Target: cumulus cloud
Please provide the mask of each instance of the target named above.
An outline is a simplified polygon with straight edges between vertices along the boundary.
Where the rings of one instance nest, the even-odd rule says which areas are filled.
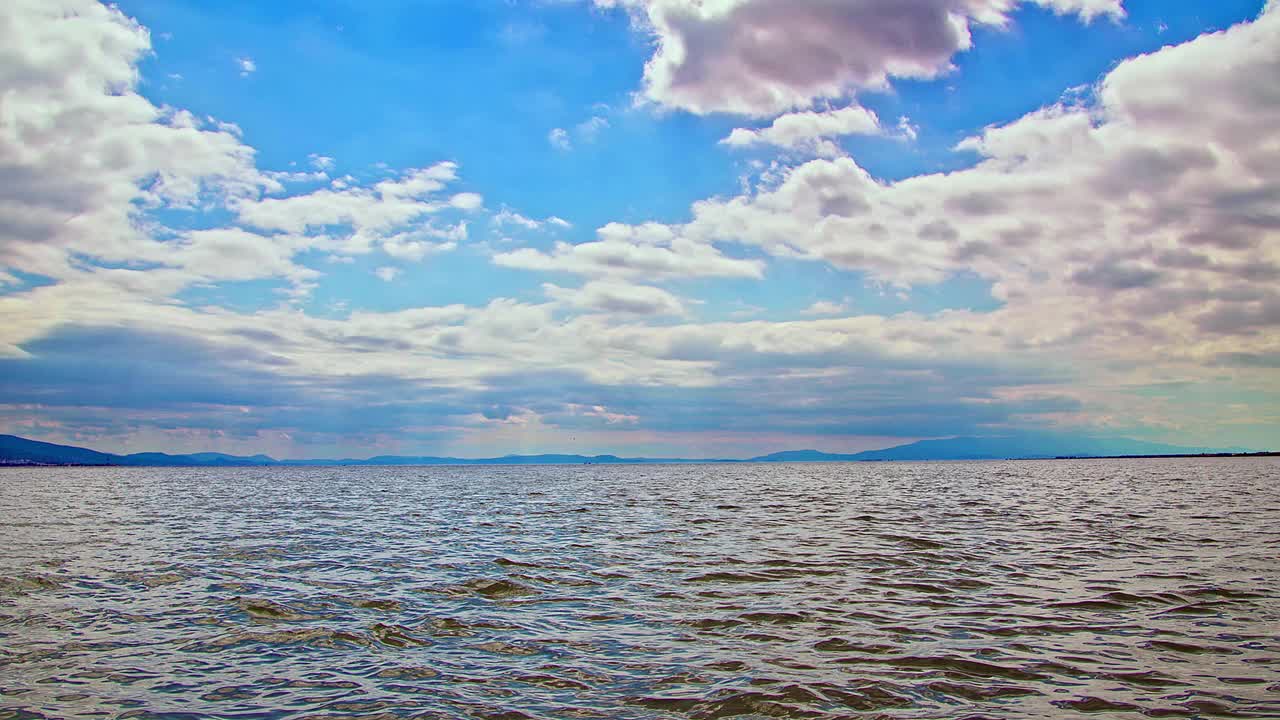
[[[136,92],[138,77],[135,65],[151,47],[147,31],[119,11],[88,0],[18,0],[6,7],[6,22],[0,26],[0,47],[4,47],[0,71],[0,88],[4,89],[6,121],[0,127],[0,250],[10,268],[57,278],[77,273],[68,258],[75,256],[114,263],[165,261],[167,246],[137,230],[139,213],[158,208],[195,208],[281,189],[279,182],[256,169],[253,149],[243,144],[233,125],[203,122],[187,112],[157,107]]]
[[[654,103],[700,114],[723,112],[764,117],[811,106],[815,100],[842,98],[864,88],[883,88],[891,78],[932,78],[949,70],[952,56],[971,47],[971,25],[1003,26],[1020,0],[817,0],[799,3],[788,0],[594,0],[597,7],[628,7],[640,28],[654,36],[655,51],[645,68],[643,94]],[[1036,4],[1089,20],[1101,15],[1123,17],[1122,0],[1032,0]]]
[[[6,121],[0,125],[0,271],[6,279],[18,272],[39,276],[55,300],[21,293],[5,297],[8,308],[24,320],[10,324],[0,339],[0,354],[21,355],[17,344],[62,323],[75,323],[79,309],[96,316],[98,308],[118,307],[122,317],[142,324],[183,305],[173,297],[188,286],[276,278],[289,284],[281,298],[299,297],[313,287],[320,274],[298,262],[299,255],[316,249],[344,255],[380,249],[399,260],[414,260],[453,248],[466,237],[467,223],[435,218],[480,211],[484,201],[476,192],[447,193],[457,178],[457,165],[445,162],[366,184],[350,176],[332,181],[331,187],[286,197],[286,184],[326,180],[330,157],[311,155],[314,172],[259,171],[237,125],[172,107],[157,107],[137,92],[137,63],[150,51],[149,33],[118,10],[90,0],[20,1],[6,9],[6,22],[0,25],[0,87],[5,95]],[[174,210],[202,213],[216,209],[230,222],[195,231],[166,227],[156,212]],[[42,312],[29,312],[32,303],[53,302]]]
[[[255,61],[251,58],[247,57],[240,57],[235,60],[235,63],[240,73],[240,77],[246,77],[255,72],[256,72],[257,68]]]
[[[456,249],[459,243],[467,238],[469,228],[464,221],[443,229],[428,226],[387,235],[380,240],[380,249],[389,256],[401,260],[413,262],[419,262],[428,255],[447,252]]]
[[[598,230],[598,240],[579,244],[558,242],[550,253],[530,248],[523,248],[495,255],[493,260],[496,265],[529,270],[564,272],[597,277],[742,277],[759,278],[763,276],[763,263],[757,260],[743,260],[726,256],[711,243],[693,241],[677,235],[671,228],[657,224],[630,226],[614,223]]]
[[[198,274],[206,281],[235,281],[277,277],[286,277],[300,281],[316,279],[318,272],[294,264],[292,258],[299,248],[306,247],[307,239],[282,235],[268,238],[237,228],[223,228],[186,232],[169,261]]]
[[[878,119],[873,112],[855,105],[835,110],[795,112],[778,117],[767,127],[760,129],[737,128],[721,142],[726,145],[737,147],[757,145],[770,145],[792,150],[806,149],[817,155],[832,156],[840,154],[838,147],[829,139],[842,136],[857,134],[871,135],[881,132]]]
[[[404,243],[411,243],[419,259],[428,252],[441,252],[453,248],[466,234],[466,223],[434,224],[428,218],[450,209],[472,211],[482,207],[483,197],[475,193],[458,193],[446,198],[440,194],[457,179],[457,163],[446,161],[428,167],[409,170],[397,177],[380,181],[368,187],[343,183],[337,187],[321,188],[312,192],[281,198],[270,197],[244,200],[237,205],[238,217],[244,223],[259,230],[318,235],[316,246],[342,253],[363,254],[380,247],[390,253],[403,252]]]
[[[549,297],[575,309],[618,315],[656,316],[661,315],[684,315],[684,305],[675,295],[660,288],[613,281],[592,281],[576,289],[563,288],[553,284],[545,284],[544,289]]]
[[[697,203],[692,223],[669,227],[673,235],[693,243],[738,242],[755,245],[773,255],[810,258],[868,274],[887,285],[935,284],[959,272],[974,272],[994,283],[994,293],[1007,304],[986,326],[1017,348],[1070,346],[1083,353],[1148,357],[1153,351],[1192,362],[1216,354],[1219,343],[1202,331],[1231,335],[1260,353],[1273,350],[1277,341],[1272,308],[1280,285],[1280,108],[1272,79],[1280,76],[1280,13],[1272,8],[1257,20],[1121,63],[1099,82],[1096,106],[1051,106],[962,142],[959,148],[978,153],[980,161],[969,170],[880,182],[847,157],[811,161],[742,196]]]
[[[483,207],[483,196],[477,193],[471,192],[465,192],[456,194],[450,198],[450,205],[456,208],[468,211],[472,211],[477,210]]]

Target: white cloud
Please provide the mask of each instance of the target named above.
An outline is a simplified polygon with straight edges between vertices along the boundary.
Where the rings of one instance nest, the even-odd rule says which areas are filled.
[[[307,239],[282,235],[266,237],[237,228],[224,228],[194,231],[186,234],[168,261],[199,275],[203,281],[231,281],[278,277],[286,277],[301,281],[315,279],[320,273],[294,265],[292,258],[296,251],[308,244]]]
[[[377,182],[371,187],[352,185],[345,178],[329,187],[290,197],[241,201],[237,207],[240,221],[261,230],[318,235],[317,245],[340,253],[363,254],[381,246],[393,254],[406,237],[419,244],[430,237],[445,238],[453,242],[465,236],[465,224],[438,224],[429,220],[432,216],[451,209],[476,210],[482,205],[483,197],[474,193],[459,193],[447,198],[439,196],[457,177],[457,164],[445,161],[428,167],[406,171],[398,177]],[[418,256],[453,248],[448,246],[424,247],[415,244],[407,256]],[[405,257],[402,246],[399,255]]]
[[[529,247],[495,255],[493,261],[498,265],[530,270],[567,272],[596,277],[741,277],[759,278],[763,276],[763,263],[755,260],[742,260],[724,256],[713,244],[693,241],[678,236],[668,227],[656,224],[633,226],[610,224],[598,230],[599,240],[575,245],[558,241],[550,254]]]
[[[602,419],[607,425],[626,424],[637,424],[641,418],[637,415],[613,412],[601,405],[585,406],[577,404],[570,404],[566,407],[571,414]]]
[[[255,61],[251,58],[247,57],[240,57],[235,60],[235,63],[240,72],[240,77],[246,77],[255,72],[256,72],[257,68]]]
[[[474,211],[483,207],[483,198],[480,194],[472,192],[456,193],[450,200],[450,204],[455,208],[468,211]]]
[[[839,315],[847,313],[849,309],[847,302],[817,301],[800,313],[803,315],[815,316],[834,315]]]
[[[0,126],[0,250],[11,267],[60,279],[78,273],[68,262],[73,254],[115,263],[165,261],[169,248],[138,230],[140,212],[157,208],[196,208],[206,204],[256,196],[261,190],[279,190],[279,183],[254,168],[254,153],[227,124],[209,129],[190,113],[157,107],[136,92],[138,78],[135,63],[150,50],[148,32],[117,10],[86,0],[18,0],[6,6],[6,22],[0,25],[0,88],[4,89],[5,120]]]
[[[264,175],[282,184],[292,183],[322,182],[329,180],[329,176],[323,171],[306,172],[300,171],[287,172],[283,171],[266,171]]]
[[[994,283],[994,293],[1007,303],[988,328],[1016,348],[1070,345],[1077,352],[1099,356],[1207,358],[1226,351],[1231,343],[1250,345],[1252,352],[1272,352],[1280,341],[1280,122],[1280,102],[1269,88],[1280,74],[1280,12],[1272,10],[1256,21],[1121,63],[1098,85],[1098,107],[1056,105],[960,143],[983,158],[974,168],[887,183],[876,180],[849,158],[812,161],[785,172],[781,180],[739,197],[697,203],[692,223],[671,228],[675,235],[693,242],[746,242],[775,255],[807,257],[866,272],[889,286],[936,283],[958,272],[976,273]]]
[[[701,114],[723,112],[765,117],[811,106],[817,99],[842,99],[861,89],[885,87],[890,78],[932,78],[949,71],[953,54],[971,48],[971,25],[1003,26],[1019,0],[825,0],[803,3],[786,0],[595,0],[599,7],[627,7],[642,29],[655,37],[655,51],[645,68],[643,94],[657,104]],[[1032,0],[1037,4],[1089,20],[1100,15],[1123,17],[1122,0]]]
[[[243,138],[243,130],[237,123],[223,121],[211,116],[207,116],[207,122],[219,131],[229,133],[239,138]]]
[[[542,220],[533,219],[511,209],[505,207],[491,216],[491,223],[496,227],[515,227],[527,230],[542,230],[548,226],[552,226],[563,229],[571,228],[572,224],[558,216],[550,216]]]
[[[409,261],[454,248],[466,235],[466,223],[436,221],[435,214],[479,210],[483,199],[475,193],[443,194],[456,179],[456,164],[440,163],[366,186],[349,176],[333,182],[333,187],[289,197],[265,197],[286,192],[286,183],[324,181],[326,172],[261,172],[254,166],[255,150],[243,143],[239,126],[176,108],[155,106],[137,92],[137,62],[150,51],[148,32],[118,10],[89,0],[15,0],[0,27],[0,79],[7,119],[0,127],[0,271],[42,274],[55,282],[44,293],[57,298],[45,313],[27,313],[0,342],[10,347],[30,334],[88,317],[108,325],[128,320],[140,323],[182,306],[173,296],[190,285],[275,277],[290,283],[285,296],[296,297],[311,289],[320,274],[299,264],[297,254],[314,249],[349,255],[382,247],[390,257]],[[197,211],[226,210],[232,225],[195,231],[167,228],[152,211],[174,209]],[[118,307],[120,317],[78,316],[73,308]],[[10,296],[9,303],[41,302],[32,294]],[[331,159],[317,155],[310,158],[316,168],[328,166]],[[193,327],[190,317],[174,326]]]
[[[380,249],[389,256],[403,261],[418,262],[430,254],[438,254],[454,250],[462,240],[466,239],[468,233],[466,223],[459,223],[446,228],[425,227],[389,235],[380,241]]]
[[[1048,8],[1059,14],[1078,14],[1086,21],[1102,16],[1109,16],[1113,18],[1123,18],[1125,14],[1121,0],[1032,0],[1037,4]]]
[[[548,140],[551,145],[558,150],[567,151],[573,147],[567,131],[562,128],[555,128],[548,133]]]
[[[585,143],[590,143],[595,142],[602,131],[610,127],[610,123],[605,117],[599,116],[593,116],[577,125],[575,129],[578,139]]]
[[[504,208],[492,216],[491,219],[492,224],[498,227],[512,226],[522,228],[528,230],[536,230],[541,228],[543,223],[539,221],[525,216],[508,208]]]
[[[548,135],[548,141],[555,149],[568,152],[575,147],[575,141],[584,145],[596,142],[601,132],[611,126],[609,121],[605,116],[595,115],[572,127],[572,132],[563,128],[558,127],[551,130]]]
[[[308,159],[314,168],[320,171],[327,172],[333,169],[335,163],[335,159],[331,157],[315,153],[308,154]]]
[[[656,287],[613,281],[592,281],[576,289],[563,288],[553,284],[544,284],[544,290],[549,297],[567,306],[582,310],[618,316],[636,315],[641,316],[684,315],[684,305],[675,295]]]
[[[855,105],[835,110],[794,112],[784,115],[774,120],[770,126],[757,130],[742,128],[736,129],[721,142],[729,146],[742,147],[756,145],[770,145],[792,150],[805,149],[818,155],[831,156],[840,154],[838,148],[828,139],[853,134],[877,135],[881,130],[878,119],[874,113],[862,107]]]
[[[899,137],[908,141],[915,141],[918,137],[919,129],[908,117],[904,116],[899,118],[897,128]]]
[[[396,279],[402,272],[399,268],[388,266],[383,266],[375,269],[374,274],[381,280],[389,283]]]

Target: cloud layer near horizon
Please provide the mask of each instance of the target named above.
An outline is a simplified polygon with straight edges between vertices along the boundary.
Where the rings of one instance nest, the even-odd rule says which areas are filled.
[[[466,169],[450,159],[364,178],[330,176],[332,160],[301,173],[264,170],[235,124],[152,103],[139,90],[138,64],[150,50],[149,32],[119,11],[88,0],[17,1],[0,27],[0,85],[6,100],[0,141],[0,430],[80,442],[92,438],[164,449],[261,449],[289,456],[310,448],[467,449],[548,447],[579,436],[599,449],[670,448],[673,454],[725,454],[771,442],[770,450],[837,437],[844,447],[1025,426],[1133,433],[1205,445],[1241,433],[1260,439],[1280,426],[1280,12],[1118,64],[1085,99],[1047,107],[969,138],[956,149],[977,158],[972,168],[888,182],[874,177],[835,145],[818,146],[814,139],[879,129],[862,108],[803,110],[905,77],[934,78],[971,44],[969,24],[1006,24],[1018,4],[1010,0],[788,3],[624,2],[639,32],[657,39],[641,91],[656,104],[693,113],[725,112],[774,121],[728,144],[811,148],[818,159],[773,163],[736,196],[695,201],[688,222],[608,222],[584,243],[555,240],[568,224],[486,209],[486,198],[465,186]],[[697,282],[769,283],[774,261],[820,263],[904,294],[960,276],[981,277],[1002,304],[997,310],[867,314],[833,304],[793,318],[733,320],[700,316]],[[543,278],[541,299],[506,297],[498,287],[487,302],[319,314],[304,303],[332,268],[358,258],[376,258],[379,278],[394,283],[399,269],[474,245],[473,228],[485,220],[515,237],[489,254],[494,266]],[[252,311],[199,303],[185,292],[248,280],[277,283],[278,302]],[[1118,0],[1042,0],[1037,4],[1087,20],[1124,17]],[[775,52],[800,61],[783,68],[763,61]]]

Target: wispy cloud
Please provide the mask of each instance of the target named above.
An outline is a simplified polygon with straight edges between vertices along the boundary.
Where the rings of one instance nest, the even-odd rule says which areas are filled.
[[[847,313],[849,309],[847,301],[837,302],[821,300],[815,302],[807,308],[801,311],[801,314],[811,316],[822,316],[839,315]]]
[[[315,153],[308,154],[308,159],[312,166],[318,170],[327,172],[333,169],[335,162],[334,158]]]
[[[548,141],[552,146],[558,150],[565,151],[572,149],[572,142],[568,132],[562,128],[553,128],[548,135]]]

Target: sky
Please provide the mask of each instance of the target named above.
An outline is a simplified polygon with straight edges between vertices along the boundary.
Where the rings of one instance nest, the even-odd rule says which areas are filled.
[[[282,458],[416,454],[468,456],[552,452],[739,458],[801,447],[846,453],[931,438],[1033,431],[1263,450],[1280,444],[1280,2],[1256,0],[501,0],[119,1],[11,0],[0,7],[0,432],[112,451],[267,453]]]

